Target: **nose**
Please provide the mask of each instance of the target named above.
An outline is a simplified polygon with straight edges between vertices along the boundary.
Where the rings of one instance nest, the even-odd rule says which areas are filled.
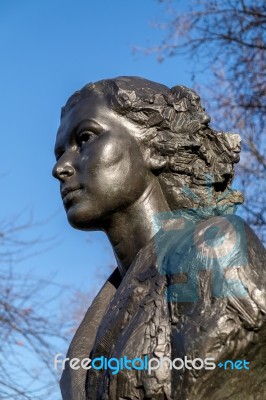
[[[62,182],[66,181],[67,179],[73,175],[75,171],[72,165],[68,162],[60,162],[58,161],[55,165],[52,171],[52,174],[54,177]]]

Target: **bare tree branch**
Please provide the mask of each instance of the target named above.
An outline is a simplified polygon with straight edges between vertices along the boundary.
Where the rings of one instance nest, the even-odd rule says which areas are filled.
[[[20,260],[44,251],[42,245],[47,243],[39,238],[27,239],[23,237],[30,237],[29,232],[34,226],[30,217],[26,223],[2,222],[0,240],[0,339],[1,344],[0,361],[0,398],[5,399],[9,398],[23,400],[40,400],[50,398],[58,383],[53,368],[53,359],[56,352],[55,342],[65,343],[64,330],[54,306],[54,300],[58,299],[63,289],[52,283],[52,279],[44,279],[36,278],[32,272],[18,272],[17,264],[13,265],[15,259],[16,263]],[[49,289],[49,295],[46,294]]]

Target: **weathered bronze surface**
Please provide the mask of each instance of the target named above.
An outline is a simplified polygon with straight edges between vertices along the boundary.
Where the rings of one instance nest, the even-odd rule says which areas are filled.
[[[234,163],[239,162],[240,140],[238,135],[214,131],[209,125],[210,120],[195,92],[183,86],[171,88],[138,77],[120,77],[87,85],[70,97],[63,109],[55,146],[56,164],[52,173],[59,180],[62,198],[69,222],[73,227],[83,230],[101,230],[106,233],[113,247],[118,266],[93,301],[71,343],[67,357],[83,359],[103,356],[107,358],[127,356],[130,360],[139,357],[180,359],[213,358],[217,366],[212,370],[197,368],[170,369],[166,361],[160,369],[149,371],[124,369],[113,375],[111,370],[71,369],[68,362],[60,380],[63,400],[107,399],[118,400],[139,399],[226,400],[259,400],[266,399],[266,330],[265,325],[266,299],[265,250],[253,231],[234,213],[237,205],[243,202],[241,193],[231,189]],[[218,367],[227,360],[247,360],[251,369],[240,370]]]

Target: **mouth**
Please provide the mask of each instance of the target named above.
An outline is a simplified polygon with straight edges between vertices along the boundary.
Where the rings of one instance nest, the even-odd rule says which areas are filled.
[[[62,199],[64,204],[66,204],[70,201],[77,195],[82,191],[82,187],[80,185],[78,186],[72,187],[68,187],[64,188],[61,192]]]

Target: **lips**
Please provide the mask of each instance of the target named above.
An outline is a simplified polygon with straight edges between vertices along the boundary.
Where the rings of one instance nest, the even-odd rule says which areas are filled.
[[[78,194],[78,193],[82,188],[79,184],[78,186],[70,187],[65,187],[65,188],[61,190],[61,193],[62,199],[64,203],[70,200],[74,197],[74,195]]]

